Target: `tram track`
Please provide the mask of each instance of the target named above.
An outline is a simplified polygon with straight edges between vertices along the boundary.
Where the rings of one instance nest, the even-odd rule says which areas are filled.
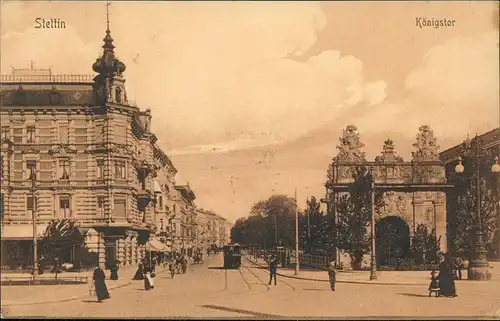
[[[244,273],[240,270],[242,269],[238,269],[238,271],[240,275],[244,281],[249,291],[250,289],[251,291],[251,286],[247,279],[246,278],[243,274]]]
[[[259,281],[261,285],[265,286],[266,290],[267,291],[271,290],[270,289],[269,285],[262,280],[259,276],[248,267],[243,264],[242,264],[240,268],[240,272],[243,277],[243,273],[241,272],[241,268],[245,268],[248,271]]]
[[[278,281],[276,282],[280,282],[284,284],[290,288],[294,291],[296,291],[296,288],[292,285],[289,283],[285,281],[280,278],[276,280]],[[255,263],[251,261],[246,257],[243,258],[249,263],[253,265],[255,265]],[[263,269],[260,267],[252,267],[258,269]],[[255,276],[255,273],[251,271],[253,275],[254,274]],[[250,268],[246,267],[246,268],[250,270]]]

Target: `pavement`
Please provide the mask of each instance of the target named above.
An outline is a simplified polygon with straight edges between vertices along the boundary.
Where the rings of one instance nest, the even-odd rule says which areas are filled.
[[[370,281],[370,271],[346,271],[338,270],[336,276],[336,283],[367,284],[378,285],[405,285],[409,286],[418,285],[418,286],[429,285],[430,281],[430,271],[376,271],[377,279]],[[328,273],[322,270],[316,270],[306,269],[300,270],[298,275],[295,275],[295,268],[279,268],[277,275],[288,278],[293,278],[312,281],[323,282],[329,282]],[[493,278],[490,282],[500,282],[500,262],[491,262]],[[267,264],[263,258],[256,259],[249,255],[244,258],[259,267],[267,269]],[[467,280],[467,272],[465,269],[462,273],[462,280],[457,280],[456,283],[471,282]]]
[[[247,318],[269,319],[300,318],[349,318],[380,319],[393,318],[430,319],[498,319],[500,315],[500,288],[496,282],[457,282],[458,298],[428,297],[427,284],[419,286],[410,286],[398,284],[382,286],[369,284],[338,283],[336,291],[330,291],[328,283],[278,276],[276,285],[268,285],[269,273],[244,259],[240,269],[228,270],[221,269],[223,261],[221,254],[206,259],[204,264],[190,265],[186,274],[176,275],[173,279],[167,274],[159,275],[155,281],[155,289],[146,292],[141,281],[133,281],[131,285],[116,289],[111,294],[111,299],[98,304],[95,297],[66,302],[2,307],[4,318],[38,317],[55,318],[207,318],[215,319],[228,318],[234,319]]]
[[[45,285],[29,285],[1,286],[1,303],[2,307],[12,306],[41,304],[57,302],[66,302],[90,297],[89,289],[92,283],[92,277],[93,271],[85,271],[83,272],[67,272],[59,273],[58,277],[64,278],[81,277],[88,277],[88,284]],[[137,268],[135,265],[124,267],[119,269],[119,280],[105,280],[109,291],[130,285]],[[30,278],[32,274],[26,273],[1,273],[2,278]],[[51,277],[55,277],[55,273],[45,273],[41,276],[45,278]],[[165,272],[163,267],[157,267],[157,274]],[[109,277],[109,271],[105,271],[108,279]]]

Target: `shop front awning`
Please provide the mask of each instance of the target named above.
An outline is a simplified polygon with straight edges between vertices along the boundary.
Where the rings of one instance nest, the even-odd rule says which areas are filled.
[[[156,238],[151,238],[146,244],[146,249],[147,251],[158,252],[162,252],[167,251],[166,246]]]
[[[33,225],[29,224],[17,224],[15,225],[7,224],[2,226],[1,231],[1,240],[33,240]],[[37,238],[40,239],[42,238],[48,224],[37,225]]]

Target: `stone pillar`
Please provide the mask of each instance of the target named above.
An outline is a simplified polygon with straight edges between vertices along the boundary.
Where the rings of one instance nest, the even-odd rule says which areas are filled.
[[[106,252],[105,246],[104,235],[103,233],[99,233],[98,236],[98,263],[100,268],[105,269],[106,263],[106,259],[105,250]]]
[[[126,262],[125,259],[125,240],[124,238],[121,238],[117,239],[117,258],[120,263],[121,266],[124,266]]]
[[[132,237],[131,242],[131,248],[132,252],[131,259],[131,264],[136,264],[138,263],[138,259],[137,252],[138,254],[137,241],[137,237]]]
[[[124,261],[123,264],[124,265],[126,266],[131,265],[131,235],[127,235],[125,239]]]
[[[445,192],[437,192],[437,198],[434,205],[436,213],[436,232],[437,238],[441,237],[440,242],[440,247],[441,251],[446,252],[448,251],[447,229],[446,214],[446,207]]]

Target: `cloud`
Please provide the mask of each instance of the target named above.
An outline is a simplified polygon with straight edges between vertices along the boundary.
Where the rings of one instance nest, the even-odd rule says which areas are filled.
[[[339,51],[327,50],[305,60],[301,56],[315,44],[318,32],[324,28],[327,20],[318,3],[292,2],[285,5],[267,2],[257,3],[229,3],[113,3],[111,27],[118,57],[127,65],[126,76],[129,97],[143,108],[151,108],[153,113],[153,128],[164,145],[176,147],[234,141],[247,137],[264,144],[278,140],[292,139],[333,120],[341,110],[360,104],[376,105],[385,99],[385,83],[381,81],[370,83],[364,79],[362,62],[353,56],[343,56]],[[76,29],[47,30],[43,31],[30,27],[22,33],[10,33],[2,38],[9,49],[5,50],[2,65],[28,66],[30,60],[36,58],[37,65],[44,66],[54,65],[54,70],[61,72],[91,73],[91,66],[98,53],[103,31],[90,42],[82,40]],[[75,20],[71,25],[84,27],[83,19],[80,25]]]
[[[420,66],[410,73],[405,82],[405,87],[408,92],[406,114],[417,119],[431,123],[438,133],[448,137],[452,136],[463,135],[465,131],[474,132],[481,132],[499,126],[499,80],[498,75],[499,69],[498,58],[499,54],[498,39],[498,31],[493,31],[474,38],[457,38],[451,39],[442,45],[430,49],[423,58]]]
[[[466,133],[482,133],[499,126],[499,100],[498,89],[500,85],[498,75],[499,66],[498,61],[499,50],[498,45],[498,31],[493,31],[474,38],[453,38],[438,46],[432,48],[423,56],[419,65],[408,74],[405,83],[405,99],[388,103],[384,102],[352,118],[353,122],[365,136],[385,131],[395,133],[406,138],[413,137],[421,124],[430,124],[439,138],[449,138],[462,139]]]

